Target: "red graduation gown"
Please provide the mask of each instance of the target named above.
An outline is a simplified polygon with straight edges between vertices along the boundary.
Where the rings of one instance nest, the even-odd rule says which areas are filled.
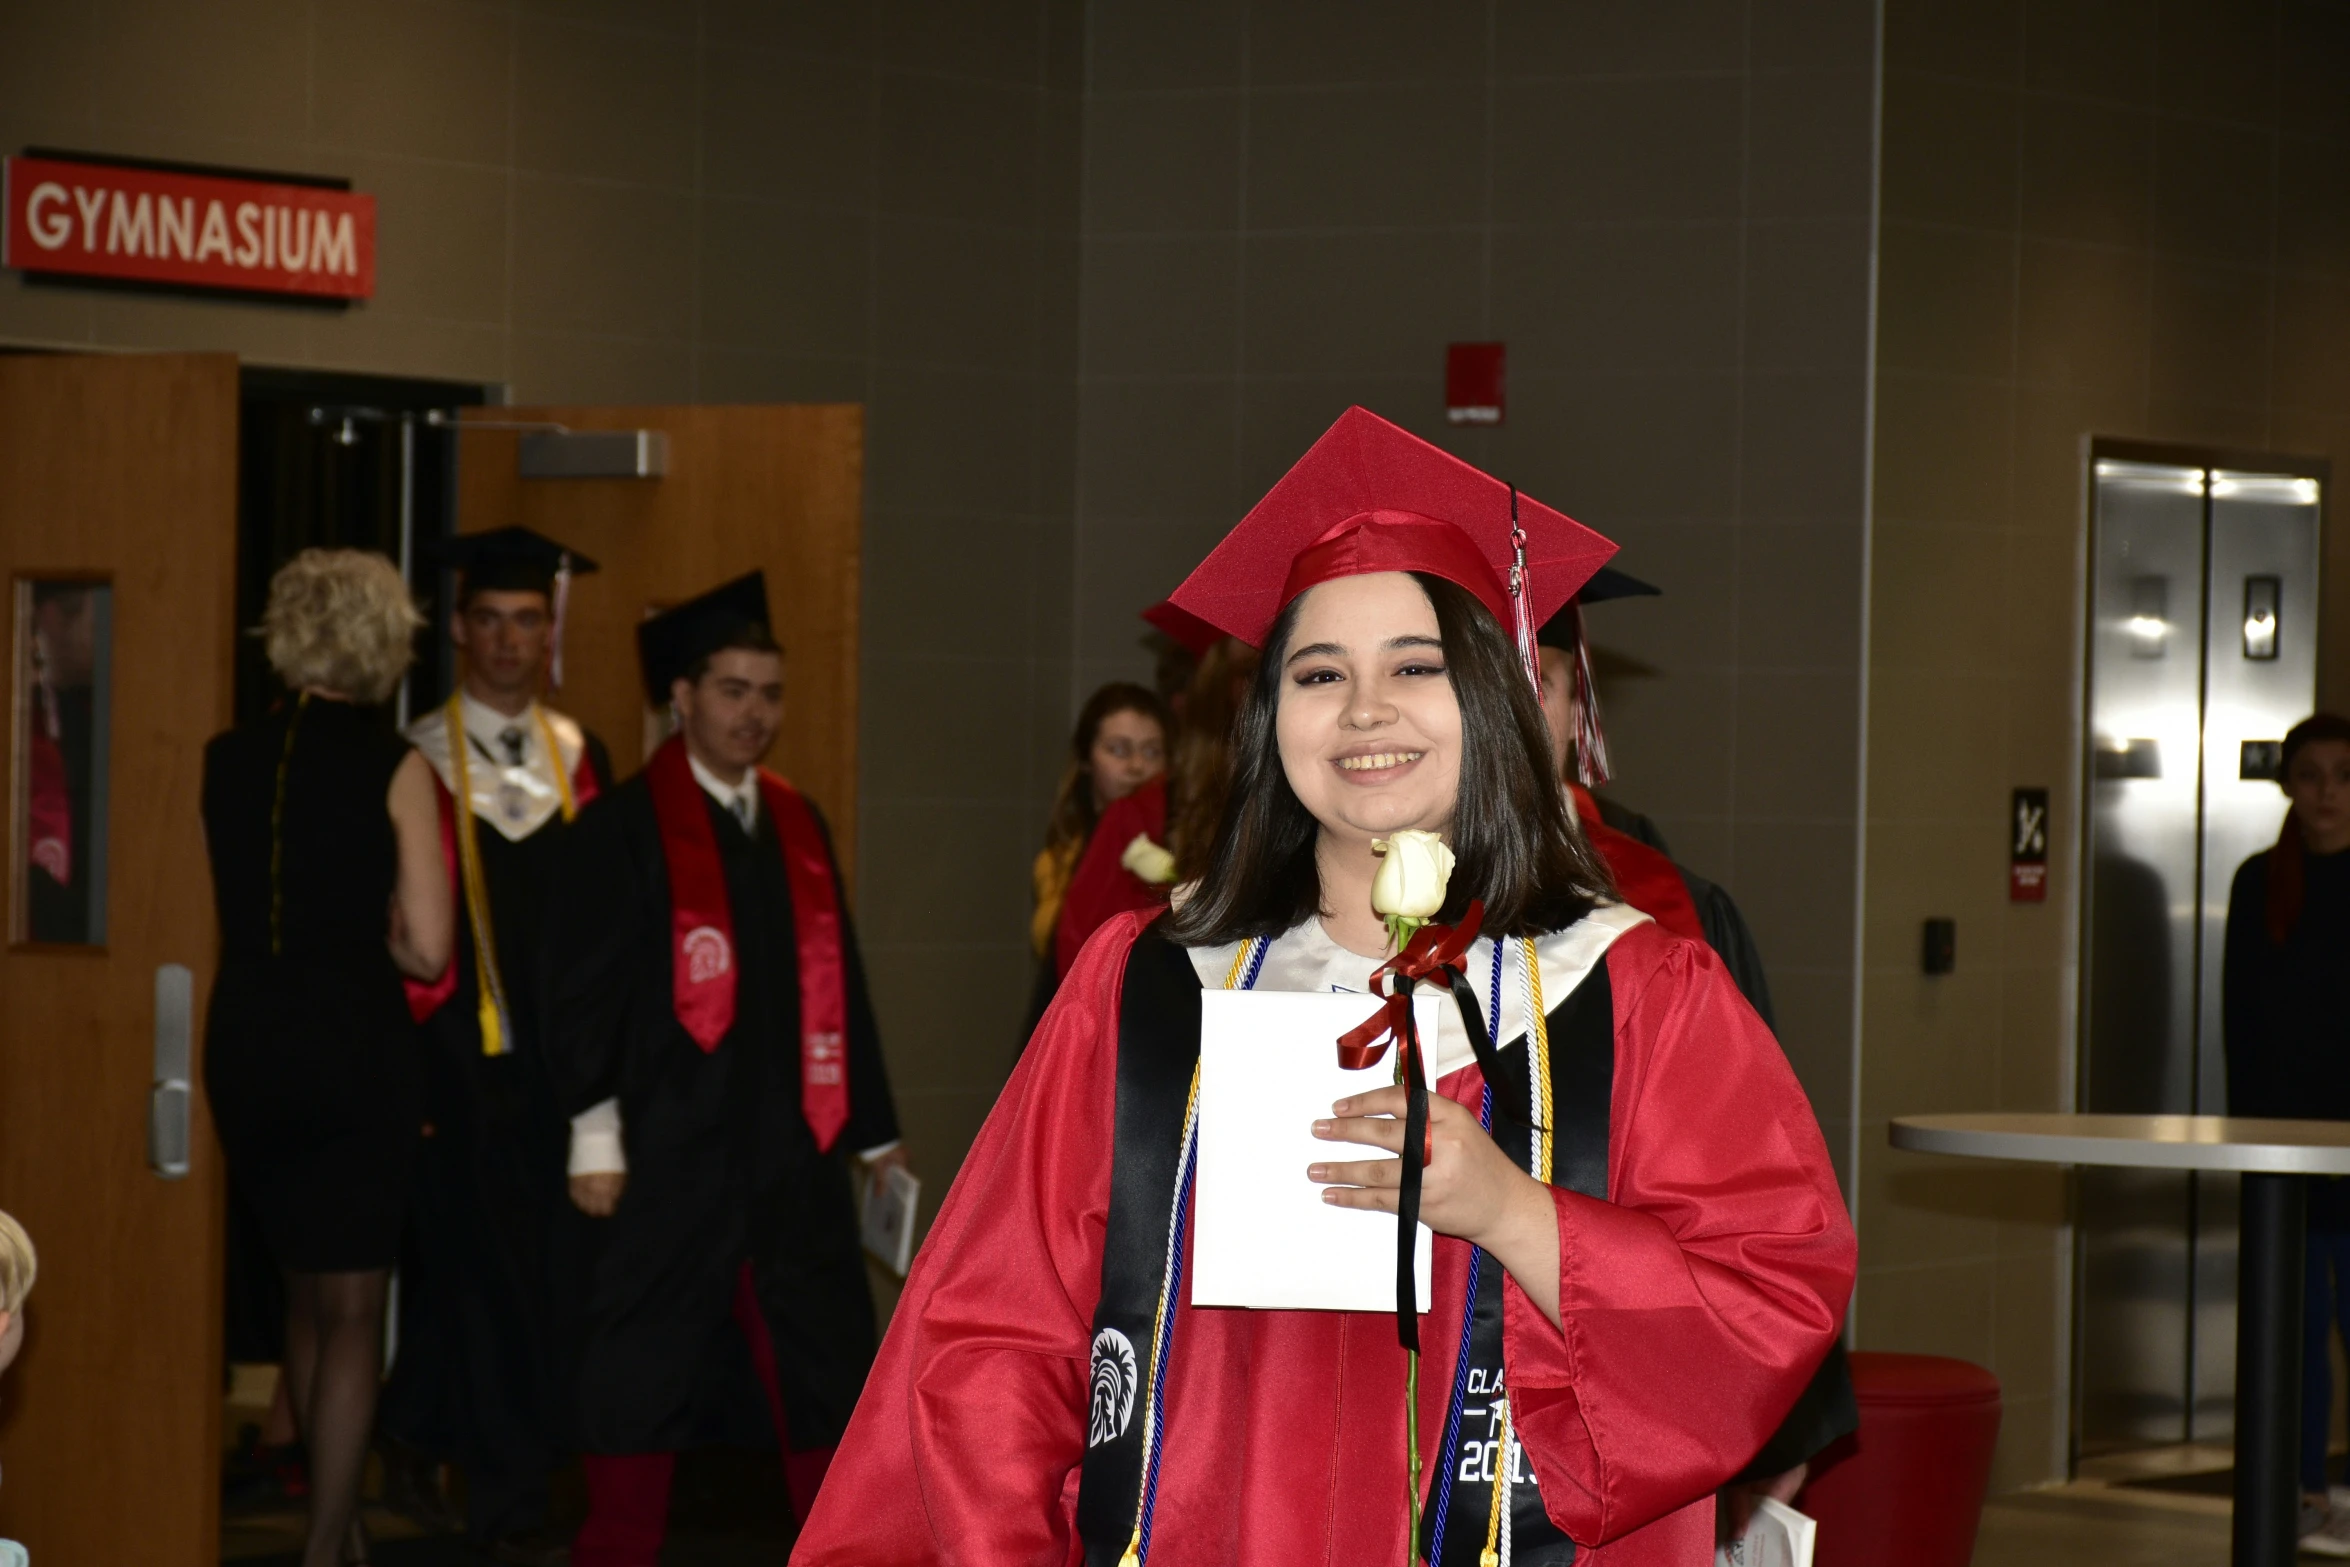
[[[1119,915],[1135,911],[1155,913],[1166,906],[1170,889],[1144,882],[1123,865],[1123,853],[1138,833],[1165,847],[1168,839],[1168,793],[1163,774],[1112,804],[1104,812],[1073,871],[1056,930],[1055,959],[1058,972],[1066,976],[1094,931]]]
[[[1606,952],[1615,1009],[1609,1203],[1558,1189],[1563,1334],[1509,1282],[1503,1330],[1513,1409],[1547,1506],[1589,1567],[1699,1567],[1713,1558],[1713,1494],[1770,1436],[1836,1334],[1854,1274],[1855,1242],[1814,1116],[1779,1050],[1709,950],[1644,922]],[[1087,1430],[1090,1346],[1110,1180],[1119,991],[1129,947],[1148,916],[1129,914],[1106,925],[1081,956],[967,1159],[927,1241],[793,1562],[810,1567],[1079,1563],[1073,1517]],[[1191,1309],[1177,1323],[1152,1561],[1162,1567],[1400,1563],[1405,1533],[1404,1359],[1388,1315]],[[1420,1405],[1423,1453],[1440,1442],[1465,1292],[1467,1245],[1439,1236]],[[1473,1064],[1443,1079],[1442,1092],[1472,1103],[1482,1082]]]

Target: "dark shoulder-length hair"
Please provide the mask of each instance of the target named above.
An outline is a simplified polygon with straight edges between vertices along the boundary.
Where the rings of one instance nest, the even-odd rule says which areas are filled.
[[[1457,921],[1473,899],[1484,903],[1483,932],[1493,935],[1536,935],[1565,928],[1613,890],[1612,878],[1584,837],[1551,765],[1551,741],[1539,704],[1511,641],[1482,602],[1450,580],[1414,572],[1436,612],[1448,676],[1462,715],[1459,794],[1448,836],[1457,861],[1438,920]],[[1234,732],[1230,786],[1206,873],[1170,919],[1170,937],[1185,945],[1211,945],[1286,931],[1322,909],[1315,855],[1317,823],[1290,787],[1278,752],[1276,718],[1283,667],[1299,610],[1294,599],[1276,620]]]

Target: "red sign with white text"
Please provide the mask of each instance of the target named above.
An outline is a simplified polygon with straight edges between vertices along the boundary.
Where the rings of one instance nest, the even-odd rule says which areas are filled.
[[[343,300],[371,297],[375,270],[375,199],[345,190],[220,174],[179,172],[27,155],[5,158],[5,227],[0,232],[0,264],[30,273]]]
[[[1449,343],[1446,362],[1446,413],[1449,424],[1498,425],[1503,422],[1505,410],[1505,346],[1502,342]]]

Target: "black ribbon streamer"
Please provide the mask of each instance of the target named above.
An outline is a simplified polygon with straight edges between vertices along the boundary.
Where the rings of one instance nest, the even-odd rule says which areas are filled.
[[[1399,1219],[1397,1238],[1396,1309],[1399,1344],[1415,1355],[1420,1349],[1415,1273],[1416,1239],[1425,1165],[1430,1157],[1427,1145],[1429,1106],[1416,1023],[1407,1004],[1401,1025],[1399,1061],[1408,1088],[1404,1146],[1400,1158]],[[1415,980],[1407,975],[1402,980],[1402,993],[1408,1002]]]
[[[1338,1040],[1339,1061],[1350,1070],[1376,1065],[1391,1039],[1398,1047],[1398,1064],[1407,1092],[1404,1145],[1400,1155],[1396,1287],[1396,1310],[1399,1342],[1408,1352],[1420,1349],[1414,1262],[1425,1167],[1430,1158],[1427,1142],[1429,1101],[1423,1049],[1410,1003],[1418,979],[1442,973],[1460,1002],[1477,1059],[1491,1081],[1497,1063],[1474,992],[1469,990],[1459,961],[1477,935],[1482,916],[1482,903],[1474,900],[1457,926],[1424,925],[1398,955],[1372,973],[1372,990],[1384,997],[1380,1011]]]

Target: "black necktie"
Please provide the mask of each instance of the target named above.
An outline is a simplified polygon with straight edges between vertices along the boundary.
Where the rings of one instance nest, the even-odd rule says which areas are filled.
[[[502,731],[498,738],[506,750],[508,764],[514,766],[523,765],[525,737],[524,732],[518,727],[508,727]]]

